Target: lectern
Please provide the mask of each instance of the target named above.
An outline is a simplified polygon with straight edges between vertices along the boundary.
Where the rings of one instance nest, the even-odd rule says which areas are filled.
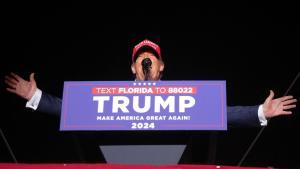
[[[226,91],[225,81],[144,81],[140,82],[136,81],[87,81],[85,82],[81,81],[79,82],[65,82],[64,87],[63,100],[60,129],[66,131],[118,131],[136,131],[138,135],[140,131],[179,131],[202,130],[227,130]],[[182,144],[162,145],[153,144],[143,145],[132,145],[124,144],[121,138],[116,145],[98,145],[108,163],[139,164],[178,164],[179,161],[185,149],[186,145]]]

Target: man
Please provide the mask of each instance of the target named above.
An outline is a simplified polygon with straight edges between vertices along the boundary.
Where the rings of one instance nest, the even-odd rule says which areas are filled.
[[[284,115],[289,115],[293,113],[289,110],[296,107],[296,99],[293,99],[293,96],[285,96],[275,99],[274,99],[274,92],[271,90],[269,95],[263,104],[254,106],[238,106],[228,107],[228,113],[227,117],[229,126],[247,127],[250,126],[263,126],[267,125],[267,119],[277,116]],[[27,100],[26,107],[39,111],[54,114],[60,114],[62,101],[58,98],[41,91],[41,90],[37,88],[36,82],[34,78],[34,73],[31,73],[29,82],[25,80],[16,74],[12,73],[5,77],[5,82],[8,86],[7,91],[14,93]],[[164,63],[161,54],[160,46],[149,40],[145,39],[133,48],[131,69],[136,81],[142,81],[147,80],[156,81],[161,79],[164,68]]]

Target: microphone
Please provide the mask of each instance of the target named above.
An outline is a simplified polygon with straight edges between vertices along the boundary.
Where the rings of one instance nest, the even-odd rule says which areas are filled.
[[[142,62],[143,69],[147,69],[151,68],[152,62],[149,58],[145,58]]]
[[[142,62],[143,72],[145,76],[145,80],[146,82],[149,78],[149,69],[151,69],[152,62],[151,59],[147,58],[143,59]]]

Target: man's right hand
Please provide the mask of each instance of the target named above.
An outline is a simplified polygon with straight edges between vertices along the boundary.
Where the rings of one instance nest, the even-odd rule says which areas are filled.
[[[10,73],[10,75],[5,76],[5,82],[8,86],[6,89],[6,90],[19,96],[27,100],[30,100],[34,94],[37,89],[36,81],[35,81],[34,77],[34,73],[31,73],[30,76],[30,80],[28,81],[25,80],[18,75],[14,73]]]

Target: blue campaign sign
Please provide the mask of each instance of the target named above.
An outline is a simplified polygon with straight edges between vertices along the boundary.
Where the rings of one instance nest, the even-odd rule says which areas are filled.
[[[227,130],[226,91],[226,81],[84,81],[76,82],[70,81],[64,83],[64,88],[60,130],[128,130],[220,130]]]

